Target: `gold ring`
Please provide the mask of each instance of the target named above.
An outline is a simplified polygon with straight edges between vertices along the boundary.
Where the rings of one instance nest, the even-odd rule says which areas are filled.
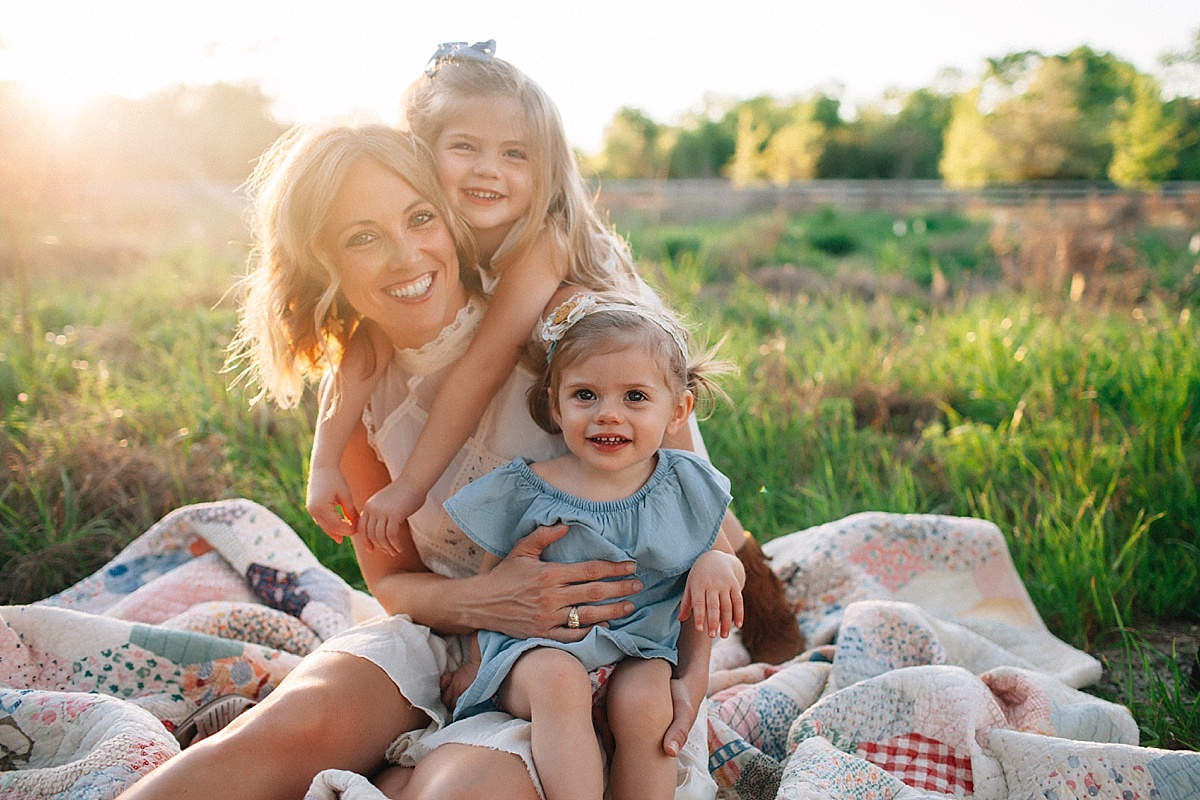
[[[578,629],[580,626],[580,621],[577,607],[574,606],[569,609],[566,627],[570,629]]]

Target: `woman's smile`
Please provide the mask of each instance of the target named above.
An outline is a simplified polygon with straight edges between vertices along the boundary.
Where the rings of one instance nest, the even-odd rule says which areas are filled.
[[[391,285],[384,290],[387,294],[398,299],[404,300],[421,299],[430,292],[436,275],[432,272],[428,272],[409,282]]]

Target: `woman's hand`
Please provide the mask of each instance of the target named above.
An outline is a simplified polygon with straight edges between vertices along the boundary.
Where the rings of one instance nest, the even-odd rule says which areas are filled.
[[[693,565],[689,573],[679,615],[680,622],[693,617],[695,629],[706,632],[710,638],[729,637],[732,626],[742,627],[744,620],[741,571],[734,566],[737,562],[736,556],[714,549],[702,554]]]
[[[494,630],[519,638],[543,637],[563,642],[578,641],[586,635],[589,627],[623,617],[633,611],[632,602],[617,600],[637,593],[643,587],[639,580],[604,580],[632,575],[636,567],[633,562],[588,561],[566,564],[543,562],[540,557],[545,548],[566,534],[567,525],[539,528],[519,541],[510,553],[491,570],[470,580],[477,581],[480,591],[478,613],[470,622],[472,628]],[[571,608],[577,608],[579,628],[567,628]]]

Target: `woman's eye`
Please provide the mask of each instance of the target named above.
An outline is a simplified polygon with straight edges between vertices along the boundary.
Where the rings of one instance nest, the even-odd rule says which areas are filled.
[[[349,237],[346,243],[347,247],[359,247],[371,243],[375,237],[373,233],[363,231],[355,233]]]
[[[468,142],[464,141],[456,141],[450,144],[450,149],[455,150],[464,150],[468,151],[472,149],[472,145]]]
[[[414,227],[418,227],[424,225],[433,220],[435,216],[433,212],[425,210],[426,211],[420,211],[414,214],[411,219],[411,222]]]

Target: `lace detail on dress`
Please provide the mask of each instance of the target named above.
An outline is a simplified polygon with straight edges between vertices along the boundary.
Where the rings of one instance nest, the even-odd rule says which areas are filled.
[[[436,339],[417,348],[395,350],[394,360],[400,368],[410,375],[427,375],[442,369],[460,358],[466,350],[487,308],[486,301],[473,294],[466,304],[457,314],[454,320],[441,331]]]

